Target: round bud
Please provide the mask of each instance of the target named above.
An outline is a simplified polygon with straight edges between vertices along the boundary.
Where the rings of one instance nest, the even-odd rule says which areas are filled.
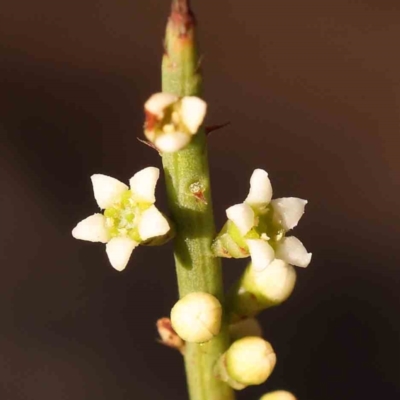
[[[271,392],[264,395],[259,399],[261,400],[296,400],[295,396],[291,393],[286,391],[280,390],[272,392]]]
[[[250,274],[251,275],[255,286],[260,296],[269,302],[275,304],[279,304],[286,300],[290,295],[294,288],[296,280],[296,271],[292,266],[279,259],[275,259],[266,269],[260,272],[251,269]]]
[[[257,385],[262,383],[271,375],[276,363],[276,355],[270,343],[258,337],[245,337],[234,342],[225,354],[226,371],[230,378],[239,383],[245,386],[252,385]]]
[[[215,297],[210,294],[202,292],[195,292],[187,295],[177,302],[171,311],[171,319],[172,327],[182,339],[188,342],[194,342],[198,343],[207,342],[219,333],[221,324],[222,310],[221,304]]]

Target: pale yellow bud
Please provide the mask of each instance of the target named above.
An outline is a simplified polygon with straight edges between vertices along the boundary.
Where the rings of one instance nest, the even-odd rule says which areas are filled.
[[[172,327],[181,338],[188,342],[194,342],[198,343],[207,342],[219,333],[221,325],[222,309],[220,302],[215,297],[210,294],[202,292],[195,292],[187,295],[177,302],[171,311],[171,319]]]
[[[272,372],[276,363],[276,355],[270,343],[258,337],[245,337],[234,342],[230,347],[225,354],[224,364],[227,376],[234,382],[243,388],[249,385],[257,385],[265,382]]]
[[[291,393],[286,391],[280,390],[272,392],[271,392],[264,395],[259,399],[261,400],[296,400],[295,396]]]

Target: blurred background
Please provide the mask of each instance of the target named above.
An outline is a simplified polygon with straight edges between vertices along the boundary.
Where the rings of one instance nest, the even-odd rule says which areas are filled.
[[[400,275],[398,250],[400,227],[399,173],[400,87],[400,6],[396,0],[305,0],[301,1],[225,0],[210,2],[192,1],[199,21],[199,37],[204,56],[205,97],[209,104],[208,125],[231,121],[230,126],[209,136],[209,151],[216,216],[219,228],[225,219],[225,208],[244,199],[254,167],[265,168],[270,174],[276,196],[298,196],[309,200],[305,216],[294,232],[314,255],[309,269],[298,269],[298,282],[293,296],[282,306],[262,313],[261,323],[278,356],[277,368],[266,384],[240,392],[238,399],[255,399],[268,390],[287,388],[303,400],[371,399],[400,398]],[[159,90],[162,37],[169,8],[169,0],[83,0],[79,2],[40,0],[16,0],[2,4],[0,15],[0,208],[1,212],[0,347],[0,398],[6,400],[187,399],[180,355],[156,343],[155,319],[168,314],[177,297],[171,246],[136,249],[127,270],[119,274],[108,264],[103,245],[73,240],[70,233],[76,223],[96,210],[89,177],[98,172],[127,181],[137,170],[150,165],[161,166],[158,155],[135,139],[142,136],[142,105],[149,95]],[[243,270],[244,261],[223,262],[227,286],[232,283]],[[163,179],[158,188],[160,209],[166,210]]]

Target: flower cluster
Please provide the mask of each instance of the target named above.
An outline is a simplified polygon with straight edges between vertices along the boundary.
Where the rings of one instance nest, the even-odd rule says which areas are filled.
[[[125,268],[135,247],[152,239],[162,237],[170,232],[170,224],[164,215],[154,206],[155,200],[155,189],[160,173],[158,168],[148,167],[135,174],[130,180],[130,188],[119,180],[105,175],[96,174],[91,177],[95,199],[99,207],[104,210],[104,214],[96,213],[79,222],[72,232],[73,237],[86,241],[106,243],[106,250],[110,263],[116,270],[121,271]]]
[[[250,180],[250,191],[244,202],[228,208],[226,212],[228,221],[213,243],[214,254],[223,257],[241,258],[251,256],[253,268],[258,271],[262,271],[275,259],[279,259],[291,265],[302,267],[307,267],[311,259],[311,253],[307,252],[300,240],[293,236],[286,237],[286,233],[297,225],[303,213],[307,201],[295,197],[272,199],[272,187],[267,172],[261,169],[256,169],[253,173]]]
[[[181,98],[172,94],[166,93],[156,93],[149,98],[145,105],[145,112],[146,116],[145,127],[145,135],[150,142],[161,152],[175,152],[182,149],[190,142],[193,135],[196,134],[205,117],[206,111],[206,103],[198,97],[193,96],[189,96]]]

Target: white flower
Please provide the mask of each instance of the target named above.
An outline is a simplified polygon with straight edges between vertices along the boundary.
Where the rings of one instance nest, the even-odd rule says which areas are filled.
[[[74,238],[88,241],[106,243],[106,250],[110,263],[116,270],[121,271],[126,267],[132,252],[140,243],[152,238],[166,235],[170,230],[170,226],[167,220],[154,205],[155,201],[155,189],[160,173],[158,168],[148,167],[135,174],[130,180],[130,187],[114,178],[105,175],[97,174],[91,177],[95,199],[100,208],[105,210],[104,214],[96,213],[79,222],[72,232]]]
[[[299,198],[281,198],[272,200],[272,187],[267,172],[261,169],[256,169],[251,176],[249,194],[244,202],[228,208],[226,212],[228,219],[234,226],[228,225],[217,238],[213,248],[221,255],[229,248],[227,252],[235,257],[242,257],[250,253],[254,270],[262,271],[276,258],[299,267],[307,267],[311,260],[311,256],[297,237],[285,237],[286,232],[295,227],[298,223],[303,214],[307,201]],[[233,237],[242,253],[231,254],[229,250],[233,248],[232,243]],[[217,241],[219,240],[225,244],[225,248]]]
[[[191,96],[180,98],[172,94],[166,93],[156,93],[149,98],[145,104],[146,121],[145,126],[145,134],[148,140],[154,144],[161,152],[174,152],[182,149],[191,141],[192,135],[196,134],[205,117],[207,105],[204,101],[197,97]]]

